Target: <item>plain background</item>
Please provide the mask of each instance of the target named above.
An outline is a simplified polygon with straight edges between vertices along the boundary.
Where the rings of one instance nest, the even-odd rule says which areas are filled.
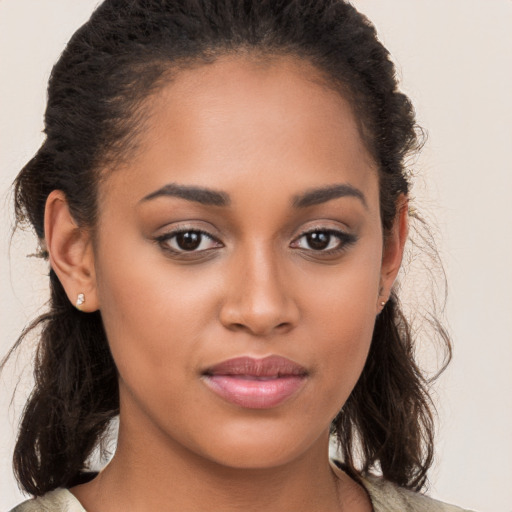
[[[419,122],[429,133],[428,142],[413,169],[421,176],[412,194],[418,201],[420,211],[436,223],[438,244],[447,272],[449,287],[447,314],[455,348],[453,363],[438,383],[436,395],[440,423],[436,463],[431,473],[431,496],[482,512],[512,512],[512,177],[512,0],[357,0],[353,3],[375,23],[381,38],[397,63],[404,90],[416,106]],[[25,256],[36,251],[31,235],[17,236],[10,246],[10,229],[12,222],[9,187],[18,171],[40,146],[46,83],[51,68],[72,33],[87,19],[98,0],[0,0],[0,199],[1,203],[0,266],[0,354],[4,354],[30,319],[42,309],[46,296],[45,264]],[[21,500],[9,466],[19,411],[30,385],[29,349],[13,360],[0,379],[0,510],[7,510]],[[17,400],[9,402],[20,373],[26,376],[19,382]]]

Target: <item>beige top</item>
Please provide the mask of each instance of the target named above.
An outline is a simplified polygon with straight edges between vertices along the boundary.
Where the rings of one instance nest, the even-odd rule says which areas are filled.
[[[364,477],[362,482],[370,497],[375,512],[471,512],[460,508],[443,503],[423,495],[406,490],[382,479],[374,477]],[[86,512],[80,503],[68,489],[59,488],[39,498],[27,501],[14,508],[11,512]]]

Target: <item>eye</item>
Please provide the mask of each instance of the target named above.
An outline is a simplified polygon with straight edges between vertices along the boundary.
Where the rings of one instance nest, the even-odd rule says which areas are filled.
[[[348,245],[356,241],[353,235],[341,231],[329,229],[317,229],[309,232],[304,233],[291,244],[291,247],[309,250],[317,252],[334,253],[342,250]]]
[[[164,249],[168,250],[175,253],[199,252],[223,246],[220,242],[206,232],[199,230],[187,229],[168,233],[160,236],[156,239]]]

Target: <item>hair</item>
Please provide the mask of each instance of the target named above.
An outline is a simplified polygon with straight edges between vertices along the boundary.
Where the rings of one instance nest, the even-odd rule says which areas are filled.
[[[394,66],[370,22],[347,1],[329,0],[105,0],[73,36],[52,71],[48,88],[44,143],[15,179],[15,212],[18,226],[28,223],[34,230],[44,251],[44,213],[46,199],[52,190],[64,191],[76,224],[94,231],[97,215],[97,188],[103,171],[121,161],[136,145],[137,134],[144,128],[145,100],[170,81],[180,69],[211,63],[223,55],[287,56],[307,60],[350,101],[356,113],[366,145],[378,167],[381,217],[385,237],[396,218],[400,195],[409,193],[409,184],[405,158],[421,146],[413,108],[408,98],[399,91]],[[23,413],[14,455],[14,471],[21,486],[32,495],[41,495],[59,486],[68,487],[87,467],[88,458],[105,434],[110,421],[120,412],[117,374],[99,312],[84,314],[74,309],[54,271],[50,270],[51,297],[48,311],[26,328],[10,352],[36,327],[41,330],[35,361],[35,384]],[[337,439],[345,467],[353,473],[379,470],[385,479],[418,491],[427,483],[427,472],[433,460],[433,406],[428,393],[429,383],[414,360],[414,335],[400,308],[395,290],[376,320],[371,347],[363,372],[341,413],[333,420],[331,432]],[[449,351],[450,344],[441,326],[438,330]]]

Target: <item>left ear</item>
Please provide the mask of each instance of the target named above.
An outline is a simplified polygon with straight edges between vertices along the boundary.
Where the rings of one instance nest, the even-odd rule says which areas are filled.
[[[408,236],[409,227],[408,206],[409,200],[406,195],[402,194],[397,198],[397,212],[391,230],[385,235],[382,259],[379,293],[377,308],[378,312],[382,310],[389,297],[394,282],[400,268],[403,256],[405,243]]]

